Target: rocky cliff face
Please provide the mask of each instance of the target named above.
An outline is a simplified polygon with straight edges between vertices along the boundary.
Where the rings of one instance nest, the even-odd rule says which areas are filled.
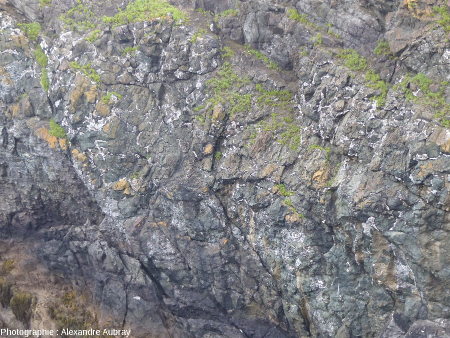
[[[449,13],[446,1],[318,1],[206,0],[166,2],[162,1],[4,0],[0,2],[0,235],[1,241],[0,324],[12,328],[110,327],[131,329],[133,337],[440,337],[450,336],[450,259],[449,244],[450,217],[449,44]]]

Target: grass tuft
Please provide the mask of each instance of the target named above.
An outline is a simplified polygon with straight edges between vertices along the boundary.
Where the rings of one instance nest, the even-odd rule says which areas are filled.
[[[35,22],[31,23],[26,23],[18,24],[18,26],[24,33],[28,38],[29,40],[34,41],[39,37],[41,30],[41,26],[38,22]]]
[[[352,49],[345,49],[340,52],[337,56],[343,60],[346,67],[352,70],[357,71],[362,71],[367,69],[367,62],[365,58],[359,54],[356,50]]]
[[[86,76],[93,81],[97,83],[99,83],[101,80],[100,76],[95,69],[93,69],[90,63],[89,63],[85,65],[81,65],[78,63],[74,61],[69,64],[72,69],[78,70],[80,71]]]
[[[173,6],[168,2],[164,0],[136,0],[129,3],[125,9],[121,10],[113,16],[109,17],[103,17],[103,22],[115,26],[121,26],[130,23],[148,21],[152,21],[156,19],[167,19],[171,17],[175,22],[182,22],[186,20],[186,14],[179,9]]]

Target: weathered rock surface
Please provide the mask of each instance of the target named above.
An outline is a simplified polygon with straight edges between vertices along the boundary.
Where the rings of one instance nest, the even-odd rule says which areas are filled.
[[[61,290],[72,289],[85,293],[101,327],[131,328],[133,337],[443,337],[450,336],[450,193],[450,132],[428,102],[408,99],[406,89],[420,95],[420,86],[412,81],[404,91],[397,85],[410,73],[424,73],[435,82],[429,87],[437,93],[436,83],[450,80],[448,34],[427,11],[442,3],[430,0],[418,7],[408,7],[409,1],[174,1],[191,18],[180,25],[167,18],[116,26],[101,24],[101,16],[114,14],[121,1],[80,2],[89,10],[76,16],[75,23],[60,16],[78,4],[74,1],[5,0],[0,2],[0,215],[1,261],[17,260],[16,271],[39,266],[59,281]],[[35,296],[31,320],[19,322],[7,304],[0,306],[0,326],[44,328],[56,327],[43,304],[44,294],[35,288],[27,290]],[[369,84],[364,71],[350,70],[338,56],[343,48],[356,48],[387,84],[385,104],[374,103],[381,90]],[[17,291],[30,289],[30,280],[4,270],[2,281],[14,283]],[[43,29],[36,41],[24,35],[19,24],[39,21]],[[49,65],[40,66],[35,57],[38,45],[47,56]],[[385,39],[391,50],[376,56],[372,49]],[[65,129],[67,136],[54,134],[54,120]],[[44,67],[48,74],[48,92],[41,86]],[[84,19],[93,25],[86,30],[79,28]],[[439,97],[449,102],[448,87]],[[295,7],[302,19],[289,17]]]

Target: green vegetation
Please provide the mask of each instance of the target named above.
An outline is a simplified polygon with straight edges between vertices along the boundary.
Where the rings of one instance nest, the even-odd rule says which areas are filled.
[[[53,136],[58,138],[65,139],[67,138],[67,135],[65,129],[57,123],[52,119],[51,119],[49,123],[49,134]]]
[[[52,2],[52,0],[39,0],[39,3],[41,7],[47,6],[51,4]]]
[[[49,91],[50,85],[48,73],[47,69],[43,68],[42,70],[41,68],[41,73],[40,82],[43,89],[47,92]]]
[[[99,38],[102,31],[98,29],[97,29],[89,33],[89,35],[84,39],[87,41],[91,43],[93,43]]]
[[[392,53],[389,46],[388,42],[385,40],[381,40],[379,41],[378,41],[377,45],[374,50],[374,53],[377,55],[391,55]]]
[[[205,35],[208,32],[204,29],[201,29],[199,30],[193,34],[189,40],[191,43],[195,43],[197,40],[199,38]]]
[[[14,292],[14,293],[10,301],[10,306],[12,311],[17,319],[25,324],[28,323],[31,317],[33,300],[33,296],[26,292]]]
[[[18,26],[24,33],[28,38],[29,40],[34,41],[38,38],[41,31],[41,25],[37,22],[32,22],[34,23],[30,23],[26,24],[27,23],[18,24]]]
[[[309,149],[314,150],[319,150],[325,152],[326,160],[328,161],[330,158],[331,148],[329,147],[323,147],[319,145],[314,144],[310,146]]]
[[[83,301],[83,297],[78,295],[73,291],[71,291],[66,293],[60,298],[53,302],[48,309],[49,316],[55,321],[58,331],[64,328],[73,329],[88,329],[97,327],[98,323],[96,316],[90,311],[87,308]],[[64,335],[61,337],[69,337]]]
[[[288,19],[289,18],[300,23],[301,23],[314,29],[319,29],[319,27],[315,24],[309,20],[307,16],[303,14],[301,14],[296,10],[297,9],[291,8],[287,10]]]
[[[335,38],[340,39],[341,37],[339,34],[333,31],[333,25],[330,23],[326,24],[326,27],[320,26],[316,24],[309,20],[307,16],[299,13],[296,9],[291,8],[287,10],[287,15],[289,19],[296,21],[314,30],[322,32],[326,34]],[[313,39],[314,45],[317,46],[323,44],[323,40],[320,32]]]
[[[376,89],[379,93],[378,95],[374,96],[373,100],[377,103],[377,107],[379,107],[384,106],[389,88],[388,84],[383,80],[381,79],[379,75],[374,72],[373,70],[368,70],[365,75],[366,85],[371,88]]]
[[[261,131],[270,132],[276,137],[276,141],[281,144],[288,146],[291,150],[296,151],[298,150],[301,144],[301,127],[296,124],[294,119],[290,116],[286,116],[279,113],[272,113],[270,119],[260,122]]]
[[[202,8],[199,8],[195,10],[195,11],[204,15],[211,14],[212,14],[211,11],[208,11]]]
[[[66,13],[60,16],[60,20],[65,24],[66,28],[75,31],[82,32],[96,28],[96,15],[88,5],[84,4],[82,0],[77,0],[77,5],[68,10]]]
[[[318,33],[313,37],[312,41],[314,45],[315,46],[322,45],[323,43],[323,37],[321,33],[320,32]]]
[[[70,67],[73,69],[81,71],[83,74],[93,81],[97,83],[99,83],[101,79],[100,76],[95,69],[92,68],[90,63],[87,64],[83,66],[78,63],[74,61],[75,62],[70,62]]]
[[[122,55],[125,55],[123,56],[130,54],[130,55],[134,54],[139,50],[139,46],[134,46],[136,47],[127,47],[122,50]]]
[[[338,162],[336,166],[333,171],[333,177],[332,177],[326,182],[325,186],[328,187],[332,187],[334,185],[337,178],[337,174],[338,174],[340,169],[342,165],[342,162]]]
[[[308,56],[309,54],[309,53],[308,49],[304,46],[303,45],[300,49],[299,54],[301,56]]]
[[[293,95],[289,90],[266,90],[261,84],[257,84],[255,87],[258,94],[256,97],[256,101],[260,108],[276,108],[278,112],[273,112],[270,116],[270,118],[259,123],[259,128],[261,131],[270,132],[276,137],[276,141],[281,144],[287,146],[292,150],[296,151],[300,147],[301,141],[301,127],[297,125],[295,119],[290,114],[293,109],[292,101]],[[256,137],[256,133],[252,136]]]
[[[301,212],[300,214],[297,209],[294,205],[291,199],[287,198],[283,201],[283,204],[288,207],[289,211],[295,215],[299,218],[304,218],[304,216]]]
[[[38,46],[35,50],[34,52],[35,58],[37,62],[41,68],[41,76],[40,81],[41,85],[45,91],[49,91],[49,81],[48,72],[46,68],[48,64],[48,58],[47,56],[40,46]]]
[[[216,152],[215,152],[214,156],[215,160],[220,160],[223,156],[222,152],[218,151]]]
[[[255,87],[258,93],[257,102],[258,104],[273,107],[277,107],[291,110],[291,107],[293,95],[291,91],[285,90],[266,90],[261,84],[257,84]]]
[[[368,64],[366,59],[362,56],[355,50],[351,49],[345,49],[336,55],[343,60],[345,66],[351,70],[356,71],[366,71],[365,76],[366,85],[370,88],[377,90],[379,93],[372,98],[376,102],[378,107],[384,106],[389,88],[388,84],[380,78],[379,74],[376,73],[372,70],[368,69]],[[383,43],[379,49],[382,50]]]
[[[130,179],[134,180],[132,179],[136,179],[140,178],[140,172],[136,172],[132,173],[129,177],[130,177]]]
[[[420,72],[414,76],[408,75],[399,83],[394,87],[404,93],[407,100],[417,103],[430,108],[435,111],[434,117],[438,120],[441,125],[447,128],[450,128],[450,104],[445,101],[445,91],[449,84],[447,81],[445,81],[438,83],[434,81],[430,78]]]
[[[236,9],[229,9],[215,15],[214,20],[216,23],[220,18],[227,17],[233,17],[238,15],[239,13],[240,12]]]
[[[234,52],[230,47],[226,46],[224,47],[223,47],[221,51],[222,55],[222,58],[226,59],[228,58],[232,58],[235,54]]]
[[[238,76],[233,69],[231,63],[225,62],[213,78],[207,81],[207,87],[212,96],[202,105],[194,108],[194,111],[202,111],[206,109],[205,114],[195,116],[195,119],[203,124],[216,106],[222,106],[229,116],[233,117],[235,113],[244,113],[250,111],[254,103],[261,109],[266,109],[277,110],[271,114],[269,118],[258,123],[257,127],[258,131],[262,131],[271,132],[275,137],[277,142],[281,144],[286,145],[293,150],[297,150],[301,143],[301,129],[291,115],[294,107],[292,102],[293,94],[287,90],[268,90],[264,88],[262,84],[257,84],[254,91],[247,93],[241,93],[247,85],[249,92],[251,89],[251,81],[247,78]],[[256,129],[253,137],[256,138]]]
[[[440,17],[437,21],[438,24],[443,28],[446,33],[450,32],[450,11],[449,7],[444,5],[445,6],[437,6],[433,7],[434,12]]]
[[[120,11],[115,15],[111,17],[103,17],[103,22],[114,26],[118,26],[136,22],[149,21],[157,19],[166,19],[172,17],[175,22],[180,22],[186,20],[186,14],[179,9],[173,6],[168,2],[164,0],[136,0],[129,3],[125,9]]]
[[[239,12],[237,9],[229,9],[227,10],[226,10],[218,14],[219,17],[223,17],[236,16],[240,13]]]
[[[122,95],[118,93],[113,91],[114,92],[109,92],[101,98],[101,101],[106,104],[110,104],[117,100],[117,101],[122,99],[123,96]]]
[[[202,115],[197,115],[195,116],[195,120],[196,120],[201,124],[205,124],[206,120],[206,116]],[[202,106],[202,109],[204,109],[204,106]],[[199,110],[201,110],[200,108]]]
[[[268,57],[258,50],[253,49],[249,46],[245,46],[248,53],[264,63],[269,69],[278,70],[281,68],[273,61],[268,58]]]
[[[250,79],[239,77],[232,68],[232,66],[229,62],[225,62],[218,71],[215,77],[207,81],[208,88],[212,94],[212,96],[207,102],[206,106],[210,107],[211,111],[216,105],[220,104],[227,108],[228,106],[230,116],[234,116],[236,113],[249,111],[251,107],[251,94],[243,94],[239,93],[239,90],[246,85],[250,83]]]
[[[330,23],[329,22],[326,26],[327,28],[326,32],[327,34],[332,36],[338,39],[342,38],[341,37],[338,33],[334,32],[332,28],[333,28],[333,25]]]
[[[244,85],[250,83],[250,80],[246,78],[242,78],[237,75],[232,68],[232,66],[229,62],[225,62],[221,67],[214,78],[208,80],[207,84],[214,94],[219,94],[225,92],[234,88],[240,88]]]
[[[48,63],[48,58],[40,46],[38,46],[35,50],[34,52],[35,58],[38,64],[43,68],[47,67]]]
[[[12,288],[12,284],[4,279],[0,277],[0,302],[3,307],[5,307],[9,306],[10,302],[11,299],[13,295]]]
[[[355,71],[362,71],[367,69],[367,62],[365,58],[359,54],[356,50],[352,49],[345,49],[336,55],[344,61],[344,65],[348,68]]]
[[[287,190],[286,186],[283,184],[279,184],[275,185],[277,193],[282,196],[287,197],[294,195],[294,192]]]
[[[2,275],[7,275],[14,269],[15,265],[15,261],[11,259],[8,259],[4,261],[1,266],[0,273]]]

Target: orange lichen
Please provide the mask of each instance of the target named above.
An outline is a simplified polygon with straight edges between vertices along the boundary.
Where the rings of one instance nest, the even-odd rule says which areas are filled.
[[[46,141],[50,147],[50,148],[55,149],[57,149],[59,144],[58,138],[54,136],[53,136],[49,133],[49,129],[42,127],[35,131],[35,134],[40,138]]]
[[[87,156],[83,153],[81,152],[77,149],[73,149],[72,151],[72,155],[75,160],[79,162],[86,162],[87,160]]]

